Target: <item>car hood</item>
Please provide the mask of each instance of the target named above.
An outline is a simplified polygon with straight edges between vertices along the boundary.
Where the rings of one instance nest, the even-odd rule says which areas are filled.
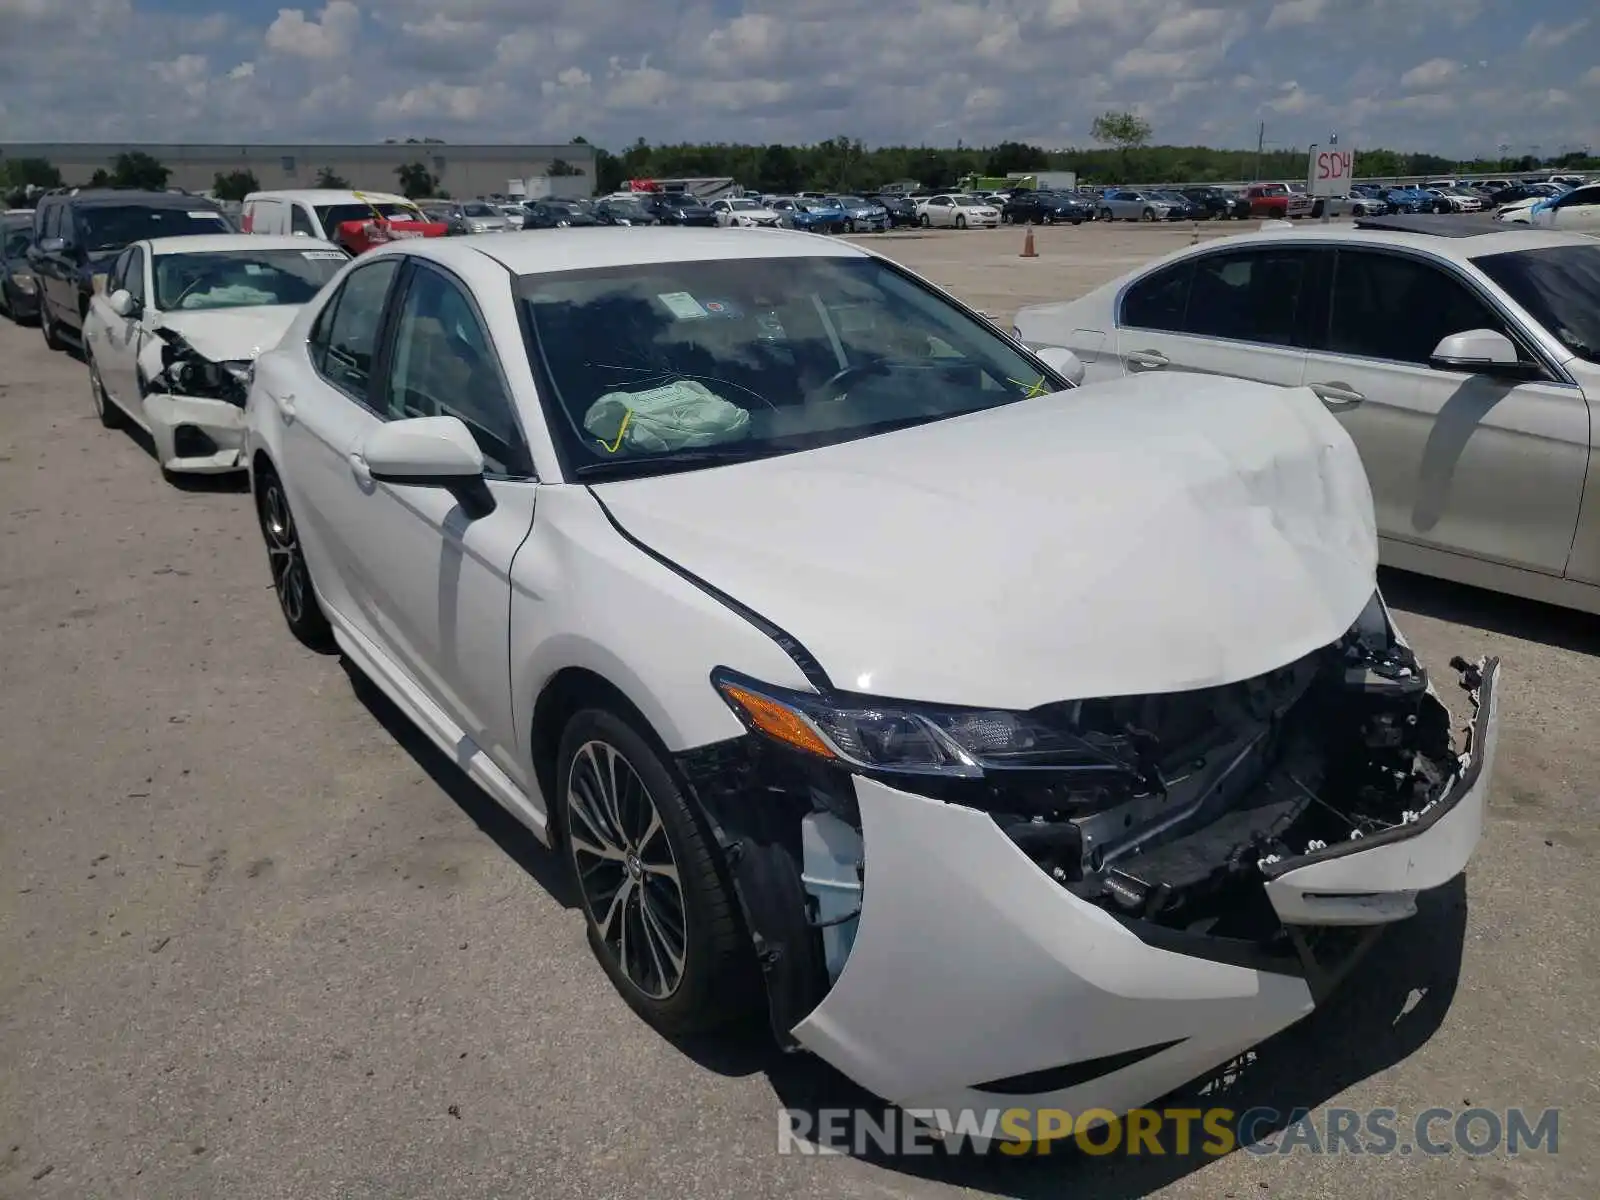
[[[1292,661],[1346,633],[1376,588],[1377,544],[1369,486],[1351,439],[1309,390],[1192,376],[1120,379],[844,444],[735,465],[594,486],[594,492],[629,536],[788,632],[807,648],[838,688],[909,699],[1021,709],[1059,700],[1192,689],[1245,679]]]
[[[201,354],[215,362],[250,360],[276,345],[301,310],[298,304],[244,307],[221,310],[163,312],[155,319],[154,328],[174,329]]]

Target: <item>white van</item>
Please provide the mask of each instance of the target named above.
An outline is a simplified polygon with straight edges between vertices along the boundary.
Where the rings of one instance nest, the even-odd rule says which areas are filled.
[[[300,235],[334,242],[339,224],[371,218],[375,209],[384,216],[423,222],[427,220],[415,203],[402,196],[388,193],[326,189],[260,191],[246,195],[240,224],[243,232],[281,236]]]

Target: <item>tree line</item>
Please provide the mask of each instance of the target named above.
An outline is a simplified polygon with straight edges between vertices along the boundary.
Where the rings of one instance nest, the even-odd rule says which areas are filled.
[[[1304,172],[1307,148],[1239,149],[1153,144],[1151,124],[1131,112],[1105,112],[1095,119],[1090,132],[1096,146],[1053,150],[1013,140],[986,147],[867,146],[858,138],[841,135],[808,145],[717,143],[651,144],[641,137],[617,152],[594,146],[596,191],[614,191],[633,178],[729,177],[748,187],[785,194],[806,190],[868,191],[896,181],[912,180],[929,187],[951,186],[966,175],[1001,176],[1042,171],[1074,171],[1083,185],[1167,182],[1221,182],[1248,179],[1295,179]],[[112,185],[160,190],[167,187],[172,171],[147,153],[130,150],[83,180],[66,181],[54,164],[42,159],[11,159],[0,162],[0,191],[14,204],[31,188]],[[1600,169],[1600,159],[1576,152],[1553,158],[1522,157],[1463,161],[1429,153],[1357,148],[1357,175],[1376,178],[1464,173],[1527,172],[1548,168]],[[411,198],[447,197],[439,179],[420,161],[394,167],[398,190]],[[260,187],[252,171],[243,169],[216,173],[212,191],[221,200],[238,200]],[[349,188],[349,182],[325,166],[316,177],[316,187]],[[558,158],[545,171],[552,176],[582,174],[580,169]],[[405,138],[404,144],[444,144],[435,139]],[[590,145],[579,136],[571,144]]]

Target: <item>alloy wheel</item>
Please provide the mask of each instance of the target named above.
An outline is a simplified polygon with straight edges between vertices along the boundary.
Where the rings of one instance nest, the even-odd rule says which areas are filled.
[[[298,544],[297,533],[281,483],[275,477],[266,483],[261,503],[261,523],[266,539],[273,585],[286,619],[293,625],[297,625],[305,618],[309,581],[304,559]]]
[[[672,996],[683,981],[687,951],[687,909],[676,860],[661,817],[647,787],[627,758],[608,741],[586,741],[573,758],[567,783],[567,835],[583,900],[599,939],[629,981],[644,994],[657,1001]]]

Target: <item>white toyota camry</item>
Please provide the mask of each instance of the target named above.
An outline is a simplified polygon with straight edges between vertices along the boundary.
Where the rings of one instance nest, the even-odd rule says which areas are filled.
[[[763,1005],[784,1044],[809,1049],[878,1095],[917,1108],[1135,1106],[1166,1092],[1308,1013],[1382,926],[1414,914],[1417,894],[1460,873],[1478,842],[1496,736],[1495,662],[1455,663],[1472,716],[1462,738],[1378,596],[1372,499],[1352,442],[1310,391],[1194,376],[1141,378],[1074,389],[1072,356],[1038,357],[936,288],[863,248],[782,231],[576,230],[391,244],[353,261],[258,362],[247,408],[247,461],[273,576],[287,623],[306,642],[333,642],[487,791],[572,863],[597,959],[631,1006],[668,1034],[713,1025]]]
[[[83,327],[92,398],[102,424],[114,429],[128,420],[151,435],[161,467],[168,472],[213,473],[242,469],[243,410],[253,361],[262,350],[275,344],[297,312],[351,258],[344,250],[316,238],[227,234],[145,240],[129,245],[115,261],[104,289],[93,297]]]

